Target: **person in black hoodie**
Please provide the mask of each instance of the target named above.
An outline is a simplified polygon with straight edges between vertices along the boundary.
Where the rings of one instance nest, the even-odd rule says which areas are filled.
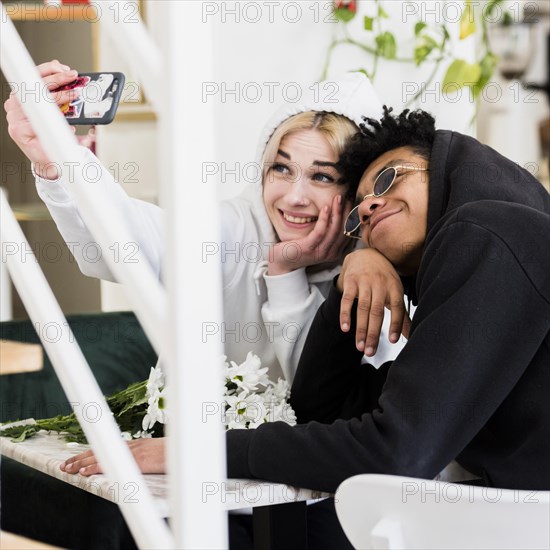
[[[334,493],[341,482],[356,474],[379,473],[432,479],[447,471],[442,479],[516,489],[550,491],[550,194],[525,170],[474,139],[454,132],[435,129],[435,120],[427,113],[405,111],[395,118],[387,108],[381,122],[369,119],[341,161],[341,170],[348,180],[358,182],[358,203],[345,226],[350,238],[360,235],[367,248],[349,254],[335,285],[318,311],[306,341],[292,388],[291,402],[300,424],[292,427],[282,422],[266,423],[254,430],[233,430],[226,432],[228,477],[256,478]],[[353,277],[372,254],[385,257],[403,281],[407,295],[417,306],[406,345],[394,362],[375,370],[356,347],[354,330],[341,331],[342,290],[354,288]],[[351,548],[337,522],[331,499],[307,508],[311,548]],[[87,453],[68,461],[74,470],[88,465],[85,476],[99,471],[96,460]],[[164,445],[157,439],[158,449],[149,456],[164,460]],[[156,440],[143,440],[142,448],[154,446]]]
[[[347,477],[368,472],[434,479],[453,460],[483,484],[503,488],[550,490],[550,257],[550,195],[527,171],[474,139],[451,131],[436,131],[433,117],[424,112],[404,112],[395,118],[387,108],[381,122],[370,120],[341,162],[346,177],[359,179],[357,215],[349,231],[358,223],[367,249],[353,253],[312,325],[292,389],[291,401],[300,424],[293,428],[283,423],[264,424],[254,431],[238,430],[228,433],[228,476],[263,479],[333,492]],[[342,333],[339,322],[341,294],[351,262],[376,251],[387,258],[402,278],[409,297],[417,304],[408,342],[396,360],[378,370],[362,363],[363,355],[355,348],[353,331]]]

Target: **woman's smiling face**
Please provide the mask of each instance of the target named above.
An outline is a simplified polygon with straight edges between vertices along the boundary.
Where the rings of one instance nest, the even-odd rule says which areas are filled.
[[[400,147],[381,156],[370,165],[362,176],[357,193],[358,200],[372,193],[375,179],[387,167],[402,167],[397,169],[397,176],[391,188],[380,197],[369,196],[360,203],[358,215],[361,222],[361,231],[362,239],[367,246],[376,249],[390,261],[401,275],[412,275],[418,268],[426,236],[428,204],[428,171],[417,170],[427,168],[428,162],[421,156],[415,153],[409,147]]]
[[[303,238],[312,231],[323,207],[331,204],[336,194],[344,195],[347,187],[336,183],[341,177],[335,167],[338,157],[322,133],[315,129],[297,130],[286,135],[281,142],[273,164],[266,173],[263,184],[263,196],[266,209],[271,222],[280,240],[287,241]]]

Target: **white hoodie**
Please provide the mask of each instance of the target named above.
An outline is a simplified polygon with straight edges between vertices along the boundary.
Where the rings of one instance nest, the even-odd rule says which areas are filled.
[[[280,375],[292,382],[307,334],[315,313],[327,294],[333,278],[340,268],[325,270],[302,268],[283,275],[266,276],[269,248],[278,241],[264,206],[261,182],[249,186],[238,196],[221,204],[221,242],[204,247],[205,255],[218,256],[222,259],[224,323],[221,327],[205,324],[204,338],[221,338],[228,360],[242,362],[249,351],[253,351],[269,369],[270,378],[276,380]],[[303,92],[301,102],[284,104],[269,121],[262,133],[258,148],[258,162],[260,162],[266,143],[279,124],[291,116],[306,111],[325,111],[345,115],[358,125],[363,115],[380,118],[382,107],[368,79],[360,73],[351,73],[337,81],[321,83]],[[164,223],[162,210],[157,206],[129,197],[92,153],[82,147],[80,163],[95,163],[102,171],[98,189],[127,222],[136,244],[160,277],[164,242]],[[69,182],[65,173],[55,182],[37,178],[37,189],[84,274],[108,280],[114,280],[105,262],[86,253],[90,249],[86,245],[95,241],[67,190]],[[386,333],[382,337],[374,363],[378,365],[395,357],[403,345],[389,345]]]

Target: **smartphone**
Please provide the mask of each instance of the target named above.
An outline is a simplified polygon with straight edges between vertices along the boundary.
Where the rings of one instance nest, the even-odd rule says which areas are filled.
[[[82,88],[80,96],[71,102],[59,107],[70,125],[94,125],[111,123],[114,119],[121,95],[124,87],[125,77],[123,73],[117,72],[97,72],[95,73],[81,73],[74,81],[55,90],[62,91],[77,88]]]

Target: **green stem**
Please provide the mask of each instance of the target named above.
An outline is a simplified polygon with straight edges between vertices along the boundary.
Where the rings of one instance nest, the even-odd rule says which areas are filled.
[[[441,53],[441,55],[434,61],[435,65],[431,73],[426,82],[422,83],[418,92],[406,103],[405,107],[407,108],[411,106],[424,92],[433,81],[438,71],[442,61],[446,58],[445,50],[447,42],[447,36],[445,32],[443,32],[443,36],[441,44],[439,48]]]
[[[325,61],[322,74],[320,80],[326,80],[328,76],[328,70],[330,63],[330,62],[334,48],[338,45],[339,41],[335,39],[333,39],[327,51],[326,58],[325,56]]]
[[[424,92],[433,81],[435,77],[442,61],[445,58],[442,56],[435,60],[434,61],[435,65],[430,75],[426,81],[422,83],[419,90],[405,105],[406,108],[410,107]]]

